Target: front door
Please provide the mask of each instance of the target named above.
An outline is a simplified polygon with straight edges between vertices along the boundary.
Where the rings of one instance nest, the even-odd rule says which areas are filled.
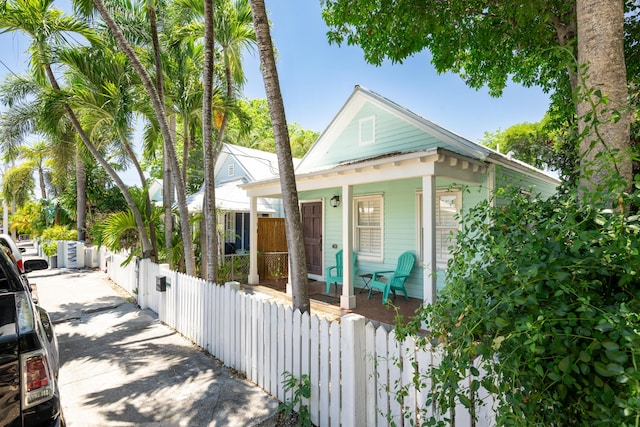
[[[302,221],[306,260],[308,274],[317,275],[322,275],[322,202],[309,202],[301,204]]]

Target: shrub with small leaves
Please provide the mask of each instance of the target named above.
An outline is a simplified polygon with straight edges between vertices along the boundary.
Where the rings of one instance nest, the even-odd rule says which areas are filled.
[[[434,403],[443,415],[458,401],[469,407],[478,403],[477,390],[482,386],[490,392],[496,403],[496,423],[503,426],[637,426],[640,422],[640,224],[640,216],[628,213],[640,205],[640,184],[636,183],[635,193],[621,196],[616,206],[600,206],[579,200],[572,191],[564,190],[547,200],[539,200],[515,191],[496,195],[511,201],[505,205],[496,207],[489,201],[482,203],[463,216],[453,258],[448,265],[446,285],[435,304],[427,307],[407,326],[398,325],[399,336],[415,333],[426,324],[430,334],[420,337],[423,345],[438,344],[442,350],[442,363],[426,373],[435,385],[427,403]],[[437,425],[436,419],[428,419],[426,424]],[[474,379],[463,381],[471,373]]]

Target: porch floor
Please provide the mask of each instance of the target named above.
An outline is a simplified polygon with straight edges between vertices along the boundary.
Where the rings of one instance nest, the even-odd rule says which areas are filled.
[[[390,298],[392,306],[386,306],[381,303],[382,296],[381,292],[373,291],[372,298],[368,299],[368,289],[363,291],[359,288],[354,289],[356,300],[356,308],[349,310],[342,310],[339,303],[342,286],[338,284],[338,293],[336,293],[336,285],[332,283],[330,295],[326,295],[326,282],[309,280],[309,293],[311,301],[311,313],[320,314],[326,317],[336,318],[349,313],[356,313],[376,322],[393,326],[395,322],[396,308],[405,320],[413,316],[421,304],[422,300],[410,297],[408,302],[401,293],[395,299],[391,293]],[[243,290],[250,292],[255,291],[268,294],[275,298],[291,301],[291,297],[286,294],[286,288],[287,278],[270,280],[261,280],[258,286],[244,285]]]

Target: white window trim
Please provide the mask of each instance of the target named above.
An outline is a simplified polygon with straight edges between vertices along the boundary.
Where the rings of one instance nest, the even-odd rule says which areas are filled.
[[[423,203],[423,193],[421,189],[416,192],[416,225],[417,245],[416,252],[419,264],[423,266],[424,258],[423,250],[424,246],[424,231],[422,203]],[[438,203],[439,196],[452,194],[456,196],[456,205],[458,214],[462,213],[462,191],[458,189],[450,190],[452,189],[436,189],[436,203]],[[451,228],[449,227],[438,227],[436,223],[436,236],[438,229]],[[458,222],[458,230],[460,226]],[[436,210],[434,208],[434,215]]]
[[[364,146],[374,144],[376,139],[376,126],[375,115],[366,117],[359,120],[358,132],[359,142],[359,146]],[[372,130],[371,134],[371,138],[366,140],[363,139],[363,127],[367,125],[370,121]]]
[[[352,207],[353,211],[353,239],[354,249],[357,253],[358,259],[360,261],[378,262],[380,263],[384,261],[384,213],[384,193],[375,193],[373,194],[353,196],[353,203]],[[380,200],[380,254],[364,254],[359,251],[358,224],[358,202],[374,199]]]
[[[225,212],[225,243],[236,243],[236,221],[235,212]]]

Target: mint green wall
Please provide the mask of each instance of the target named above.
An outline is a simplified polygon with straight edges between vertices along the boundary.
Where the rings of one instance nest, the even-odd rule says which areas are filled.
[[[407,152],[438,147],[453,149],[453,148],[405,121],[370,103],[366,103],[336,139],[331,147],[327,147],[326,152],[321,156],[314,157],[314,163],[304,163],[304,169],[310,169],[321,166],[334,165],[344,161],[366,158],[398,151]],[[376,137],[374,144],[359,146],[359,119],[375,116]]]
[[[421,178],[406,180],[394,181],[355,186],[353,190],[354,197],[382,193],[384,198],[384,259],[382,263],[357,261],[358,274],[370,272],[395,269],[398,256],[405,251],[410,251],[415,254],[418,245],[417,234],[417,224],[416,193],[423,187]],[[337,208],[330,207],[329,199],[334,195],[342,193],[339,188],[317,191],[301,192],[299,196],[300,201],[324,199],[325,210],[324,215],[323,249],[325,266],[334,264],[336,252],[342,248],[342,205]],[[485,183],[466,185],[462,192],[463,212],[485,198],[487,193]],[[411,277],[406,283],[409,296],[423,299],[423,268],[417,261]],[[436,185],[438,189],[445,189],[456,183],[452,180],[444,179],[436,179]],[[360,278],[356,277],[355,286],[360,287],[364,284]],[[460,183],[455,187],[462,187]],[[335,244],[336,248],[331,247]]]
[[[542,179],[529,176],[502,166],[496,166],[495,173],[496,180],[495,189],[507,188],[515,186],[527,191],[531,191],[532,195],[539,195],[544,199],[545,199],[556,193],[556,185],[550,183]],[[496,206],[504,206],[508,201],[503,197],[498,197],[496,201]]]

